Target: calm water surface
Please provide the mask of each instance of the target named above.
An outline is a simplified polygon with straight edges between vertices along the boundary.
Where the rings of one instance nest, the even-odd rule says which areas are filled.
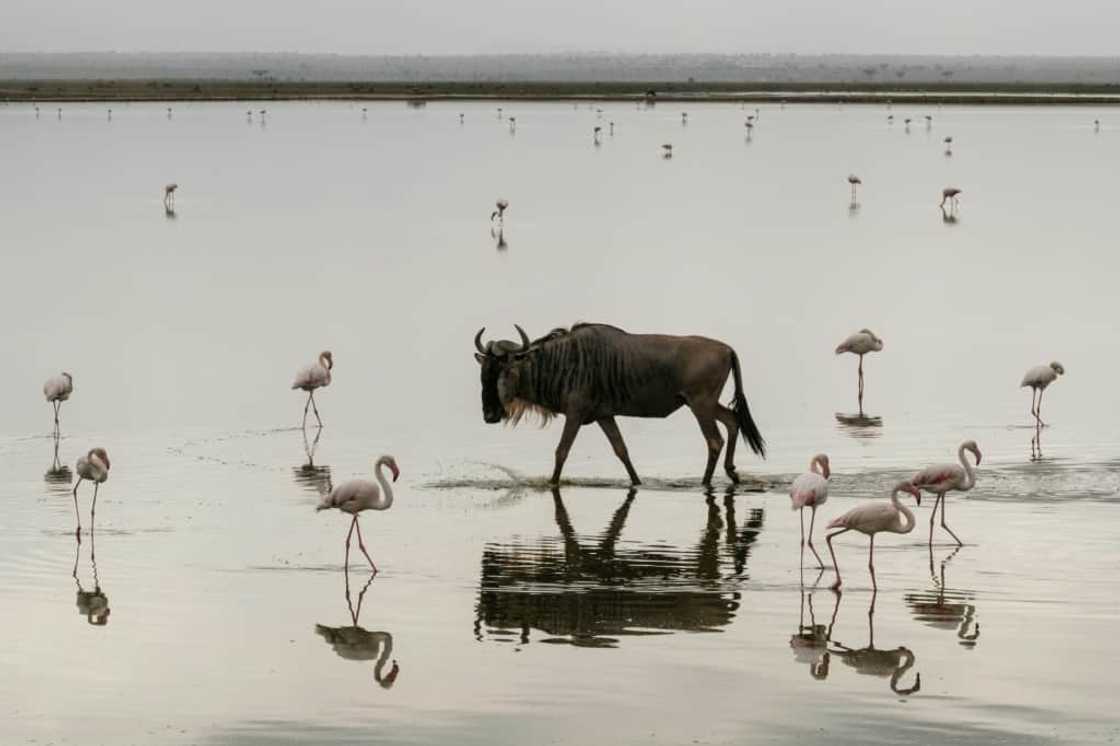
[[[749,141],[737,105],[631,106],[505,103],[517,131],[484,104],[348,104],[270,103],[264,125],[240,104],[128,105],[43,107],[0,105],[4,274],[0,275],[0,309],[7,321],[0,430],[0,564],[3,742],[420,743],[841,741],[846,743],[1111,741],[1120,736],[1116,718],[1120,471],[1115,278],[1120,268],[1110,217],[1120,185],[1120,133],[1114,108],[895,108],[891,126],[884,107],[764,106]],[[577,439],[562,492],[539,489],[560,430],[484,425],[471,339],[479,327],[508,338],[516,321],[534,335],[584,319],[634,330],[709,334],[739,350],[752,410],[772,450],[765,462],[740,449],[740,468],[771,485],[761,491],[698,488],[705,450],[691,415],[620,423],[645,486],[634,494],[597,428]],[[929,462],[951,460],[962,439],[976,438],[985,454],[976,490],[949,500],[950,522],[967,546],[925,545],[927,501],[914,534],[879,540],[877,593],[872,595],[861,538],[837,540],[846,590],[830,593],[831,574],[798,562],[798,515],[790,511],[784,485],[819,450],[830,453],[836,474],[821,523]],[[362,519],[380,573],[371,583],[362,563],[343,573],[345,517],[312,511],[322,489],[368,470],[379,453],[393,452],[404,470],[392,511]],[[75,540],[71,474],[58,471],[41,381],[65,368],[77,387],[62,411],[61,464],[100,444],[112,455],[112,476],[99,495],[96,527]],[[326,427],[301,433],[302,400],[289,380],[323,348],[335,352],[334,383],[317,397]],[[855,423],[855,360],[831,354],[839,339],[866,325],[885,338],[885,351],[866,360],[868,423]],[[1032,457],[1029,394],[1016,387],[1025,368],[1054,358],[1068,370],[1045,396],[1040,459]],[[964,189],[956,222],[946,222],[936,204],[945,185]],[[486,220],[497,196],[511,200],[500,241]],[[849,208],[847,173],[864,179],[859,208]],[[179,182],[175,215],[164,214],[162,186]]]

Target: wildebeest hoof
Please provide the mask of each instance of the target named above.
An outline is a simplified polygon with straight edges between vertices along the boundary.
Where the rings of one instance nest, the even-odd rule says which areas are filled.
[[[726,471],[727,475],[732,482],[736,484],[740,483],[740,478],[737,473],[736,469],[727,469]]]

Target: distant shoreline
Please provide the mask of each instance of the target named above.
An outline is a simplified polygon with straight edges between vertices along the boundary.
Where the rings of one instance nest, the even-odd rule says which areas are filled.
[[[196,79],[24,79],[0,81],[0,102],[60,102],[281,101],[351,100],[416,102],[509,100],[516,101],[691,102],[811,103],[997,105],[1120,105],[1120,85],[981,83],[883,85],[835,83],[682,82],[468,82],[310,82]]]

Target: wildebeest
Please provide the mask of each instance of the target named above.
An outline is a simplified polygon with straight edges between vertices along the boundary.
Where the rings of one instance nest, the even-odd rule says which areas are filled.
[[[634,484],[641,484],[615,420],[615,416],[666,417],[686,404],[696,417],[708,447],[708,459],[702,483],[709,486],[724,440],[715,422],[722,422],[729,434],[724,468],[733,482],[739,481],[734,462],[736,436],[741,432],[753,452],[765,458],[765,443],[749,411],[743,387],[739,360],[733,348],[719,341],[697,336],[635,335],[605,324],[577,324],[569,330],[557,329],[532,343],[522,328],[515,325],[521,339],[520,343],[504,340],[482,343],[483,327],[475,337],[476,359],[481,365],[483,419],[488,423],[507,422],[515,424],[527,413],[535,413],[546,422],[556,415],[565,416],[563,433],[556,451],[552,483],[558,484],[562,469],[580,427],[595,422],[603,430]],[[734,376],[735,389],[731,409],[718,401],[730,373]]]

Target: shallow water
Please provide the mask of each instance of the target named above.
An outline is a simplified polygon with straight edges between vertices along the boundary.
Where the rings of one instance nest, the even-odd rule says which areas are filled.
[[[9,320],[0,442],[0,583],[7,612],[0,621],[4,740],[123,742],[726,742],[824,737],[848,743],[1114,741],[1117,526],[1112,516],[1120,499],[1113,278],[1118,268],[1110,222],[1120,144],[1113,108],[966,108],[921,109],[845,106],[764,107],[748,143],[739,106],[605,106],[505,103],[517,132],[483,104],[360,104],[273,104],[263,125],[232,104],[131,105],[64,105],[63,114],[0,105],[5,268],[0,309]],[[516,321],[534,335],[579,320],[607,321],[635,331],[706,334],[730,342],[741,354],[750,406],[771,449],[765,462],[740,447],[740,470],[755,479],[732,495],[700,490],[704,445],[687,410],[666,420],[620,421],[646,485],[632,496],[602,434],[585,431],[576,443],[559,496],[542,485],[560,429],[502,428],[482,423],[471,337],[480,326],[507,337]],[[976,438],[985,454],[976,490],[949,500],[950,523],[967,546],[925,545],[929,501],[917,510],[918,530],[877,542],[878,594],[871,595],[862,539],[836,540],[845,589],[835,596],[809,557],[799,572],[797,520],[783,489],[814,452],[829,452],[836,474],[822,522],[925,464],[950,460],[961,439]],[[380,452],[394,452],[404,471],[392,511],[363,518],[364,535],[381,572],[371,584],[360,553],[343,574],[345,518],[311,511],[322,488],[365,472]],[[42,380],[64,368],[75,375],[75,394],[62,408],[61,464],[103,444],[114,464],[91,531],[84,485],[82,543],[75,542],[71,475],[55,469],[50,414],[38,393]],[[317,397],[326,428],[303,434],[291,375],[324,348],[335,352],[335,382]],[[1016,387],[1026,367],[1057,358],[1069,372],[1045,394],[1041,460],[1032,458],[1029,394]],[[855,418],[855,360],[831,354],[842,337],[865,325],[885,338],[885,351],[867,358],[866,420]],[[946,184],[964,189],[957,222],[945,223],[936,203]],[[510,199],[500,250],[486,217],[498,195]],[[849,209],[847,173],[864,179],[859,209]],[[162,184],[180,183],[174,217],[164,214]]]

